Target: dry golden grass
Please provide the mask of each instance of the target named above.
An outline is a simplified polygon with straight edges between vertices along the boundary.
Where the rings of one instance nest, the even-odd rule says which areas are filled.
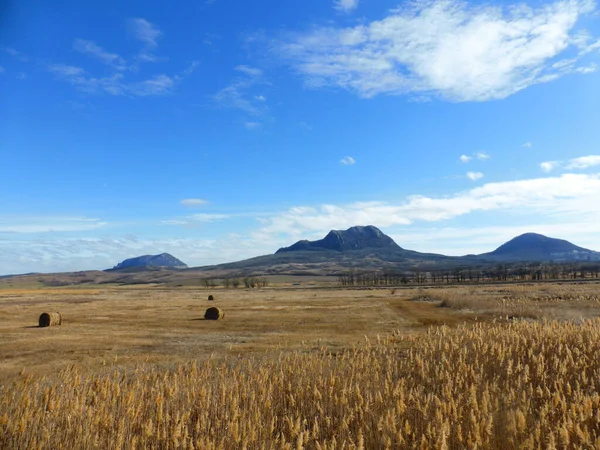
[[[224,322],[197,321],[207,306],[205,291],[106,290],[90,298],[60,295],[46,301],[64,312],[65,325],[49,329],[22,328],[43,305],[0,295],[0,314],[14,314],[17,323],[0,320],[0,358],[4,381],[0,387],[0,448],[20,449],[39,448],[273,449],[498,448],[600,448],[600,311],[595,285],[556,285],[466,287],[438,289],[364,290],[308,290],[221,291],[217,304],[228,311]],[[18,353],[40,346],[61,364],[37,358],[46,356],[35,352],[15,362]],[[25,367],[20,376],[15,372],[19,364]]]
[[[334,354],[319,350],[309,353],[294,352],[272,357],[229,358],[224,361],[209,360],[182,365],[168,372],[143,366],[128,375],[119,370],[104,376],[83,376],[75,369],[63,371],[58,377],[34,381],[30,376],[11,387],[0,389],[0,447],[14,449],[53,448],[260,449],[264,448],[367,449],[416,448],[597,448],[600,444],[600,320],[596,319],[579,324],[551,322],[483,325],[454,329],[439,327],[420,337],[392,336]]]

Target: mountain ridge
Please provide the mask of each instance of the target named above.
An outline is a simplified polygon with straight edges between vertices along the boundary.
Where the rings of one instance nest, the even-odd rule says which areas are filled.
[[[126,259],[109,270],[116,270],[152,268],[161,268],[184,269],[189,267],[180,260],[176,258],[168,253],[162,253],[155,255],[144,255]]]
[[[556,262],[581,261],[595,261],[600,260],[600,252],[593,251],[576,245],[566,240],[549,237],[541,234],[529,232],[518,236],[508,241],[500,246],[495,250],[491,252],[478,255],[477,256],[485,259],[489,258],[506,261],[552,261]]]

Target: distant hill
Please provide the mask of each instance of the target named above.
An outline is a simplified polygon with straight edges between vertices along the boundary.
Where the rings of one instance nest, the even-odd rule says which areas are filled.
[[[507,261],[513,262],[518,261],[538,261],[561,262],[590,261],[600,261],[600,252],[594,251],[577,246],[565,240],[552,238],[540,234],[532,233],[527,233],[512,239],[491,252],[479,255],[477,257],[488,260]]]
[[[291,246],[279,249],[276,253],[299,251],[317,251],[330,250],[344,252],[368,249],[377,249],[404,250],[394,242],[393,239],[386,235],[377,228],[373,226],[355,226],[343,231],[339,230],[332,230],[323,239],[315,241],[302,240],[297,242]]]
[[[118,270],[140,268],[163,268],[184,269],[188,267],[184,262],[167,253],[163,253],[158,255],[145,255],[127,259],[113,267],[111,270]]]

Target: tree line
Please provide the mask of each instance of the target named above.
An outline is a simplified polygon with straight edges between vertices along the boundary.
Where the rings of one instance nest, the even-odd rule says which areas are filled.
[[[225,288],[231,288],[235,289],[240,288],[262,288],[268,286],[268,281],[265,277],[260,278],[256,277],[243,277],[241,278],[235,277],[231,278],[225,278],[221,279],[219,283],[217,279],[209,278],[204,278],[202,281],[205,287],[215,287],[221,284]]]
[[[432,269],[428,270],[417,268],[402,271],[390,269],[374,271],[352,271],[338,276],[338,283],[342,286],[392,286],[406,284],[446,284],[492,282],[560,280],[593,279],[599,278],[600,264],[533,263],[500,264],[492,267],[479,267],[475,268],[463,267],[448,269]]]

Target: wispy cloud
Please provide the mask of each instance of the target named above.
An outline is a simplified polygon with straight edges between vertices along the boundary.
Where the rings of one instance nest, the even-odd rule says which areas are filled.
[[[170,93],[175,84],[175,79],[162,73],[161,75],[157,75],[149,79],[130,85],[129,90],[133,95],[140,96],[151,96],[162,95]]]
[[[197,213],[199,214],[194,214],[180,218],[165,220],[162,222],[167,225],[172,225],[183,226],[191,228],[197,227],[203,224],[213,222],[230,218],[230,215],[224,214],[202,213]]]
[[[490,159],[491,157],[492,156],[487,153],[483,152],[476,152],[478,153],[474,153],[472,156],[466,155],[464,154],[459,157],[459,161],[462,163],[467,163],[469,162],[475,158],[478,160],[482,161]]]
[[[81,39],[76,39],[73,45],[73,49],[84,54],[89,54],[99,59],[104,63],[114,67],[118,70],[124,70],[126,67],[126,63],[124,59],[117,54],[108,52],[92,41]]]
[[[360,0],[334,0],[334,8],[337,10],[342,11],[348,13],[354,10],[358,7],[359,1]]]
[[[107,226],[107,222],[101,220],[96,218],[76,217],[37,216],[9,216],[7,217],[0,217],[0,233],[39,233],[68,232],[94,230]]]
[[[213,98],[218,105],[225,108],[237,109],[254,116],[263,114],[267,111],[266,98],[260,94],[253,93],[252,90],[255,86],[266,83],[263,79],[263,73],[261,69],[245,65],[240,65],[234,69],[242,75],[236,77],[230,84],[216,93]]]
[[[156,56],[153,52],[158,45],[158,40],[163,34],[161,30],[154,24],[143,18],[135,18],[129,20],[128,23],[129,29],[135,39],[144,44],[144,48],[135,57],[135,61],[143,63],[153,63],[167,60],[169,58],[162,56]]]
[[[350,156],[346,156],[340,160],[340,163],[343,165],[354,165],[356,161],[355,160],[354,158]]]
[[[404,201],[396,204],[376,201],[356,203],[345,205],[324,205],[316,207],[295,207],[262,220],[263,226],[256,235],[265,238],[282,234],[296,236],[312,232],[322,233],[332,229],[340,229],[359,224],[372,224],[383,227],[398,225],[406,226],[418,222],[438,222],[477,212],[508,211],[522,214],[527,213],[534,214],[536,218],[560,215],[580,220],[600,220],[600,204],[597,200],[600,195],[600,174],[565,174],[559,177],[551,177],[493,183],[488,183],[475,188],[448,196],[432,197],[417,195],[409,197]]]
[[[466,177],[473,181],[474,181],[478,180],[484,177],[484,174],[480,172],[467,172]]]
[[[589,155],[587,156],[579,157],[571,159],[565,162],[563,161],[546,161],[541,163],[540,168],[545,172],[549,172],[556,169],[561,168],[569,170],[580,170],[600,165],[600,155]]]
[[[128,89],[123,82],[123,75],[120,73],[116,73],[110,76],[97,78],[87,73],[84,69],[80,67],[61,64],[52,64],[47,69],[58,77],[70,83],[77,89],[83,92],[90,93],[105,93],[111,95],[125,95]]]
[[[160,38],[162,34],[161,30],[153,24],[145,19],[141,18],[134,18],[129,20],[129,27],[135,39],[143,43],[149,47],[156,47],[158,38]]]
[[[178,73],[172,74],[161,73],[148,76],[134,78],[138,68],[136,64],[128,65],[125,59],[116,53],[110,53],[93,41],[81,39],[76,39],[73,44],[73,49],[81,53],[93,56],[113,69],[111,75],[96,76],[83,68],[79,66],[63,64],[49,64],[47,69],[61,79],[68,82],[80,91],[93,94],[106,94],[116,96],[121,96],[125,95],[139,97],[167,95],[172,93],[176,85],[195,71],[199,63],[195,61],[191,62],[188,67]],[[145,44],[144,50],[135,57],[135,61],[157,61],[165,59],[157,57],[150,53],[150,49],[156,47],[158,38],[163,34],[156,26],[144,19],[137,18],[129,20],[129,26],[136,39]]]
[[[559,0],[534,9],[521,4],[502,7],[471,4],[457,0],[423,0],[392,10],[386,18],[359,26],[344,28],[319,28],[293,35],[276,46],[282,58],[286,59],[305,79],[307,87],[336,86],[353,91],[363,97],[372,97],[379,94],[431,96],[451,101],[485,101],[504,98],[532,85],[551,81],[570,73],[586,71],[578,65],[581,56],[596,44],[593,40],[575,42],[575,36],[582,31],[575,27],[580,18],[593,12],[595,2],[588,0]]]
[[[5,71],[4,67],[0,66],[0,73],[4,73]]]
[[[95,77],[80,67],[61,64],[55,64],[48,66],[48,70],[53,73],[59,78],[73,85],[77,90],[91,94],[106,94],[116,96],[126,95],[139,97],[167,95],[172,93],[175,86],[194,71],[197,64],[193,62],[190,66],[179,74],[173,75],[159,74],[140,81],[127,81],[124,74],[118,71],[109,76],[99,77]]]
[[[202,206],[206,205],[210,203],[208,200],[197,198],[187,198],[189,199],[184,199],[180,200],[180,204],[184,206],[191,207],[195,207]]]
[[[8,54],[21,62],[29,62],[30,60],[28,55],[11,47],[0,47],[0,50]]]
[[[248,121],[244,122],[244,127],[249,130],[256,130],[256,129],[261,127],[262,125],[262,123],[254,121]]]
[[[527,148],[529,149],[533,147],[533,143],[529,142],[527,142],[523,144],[522,145],[523,148]]]

